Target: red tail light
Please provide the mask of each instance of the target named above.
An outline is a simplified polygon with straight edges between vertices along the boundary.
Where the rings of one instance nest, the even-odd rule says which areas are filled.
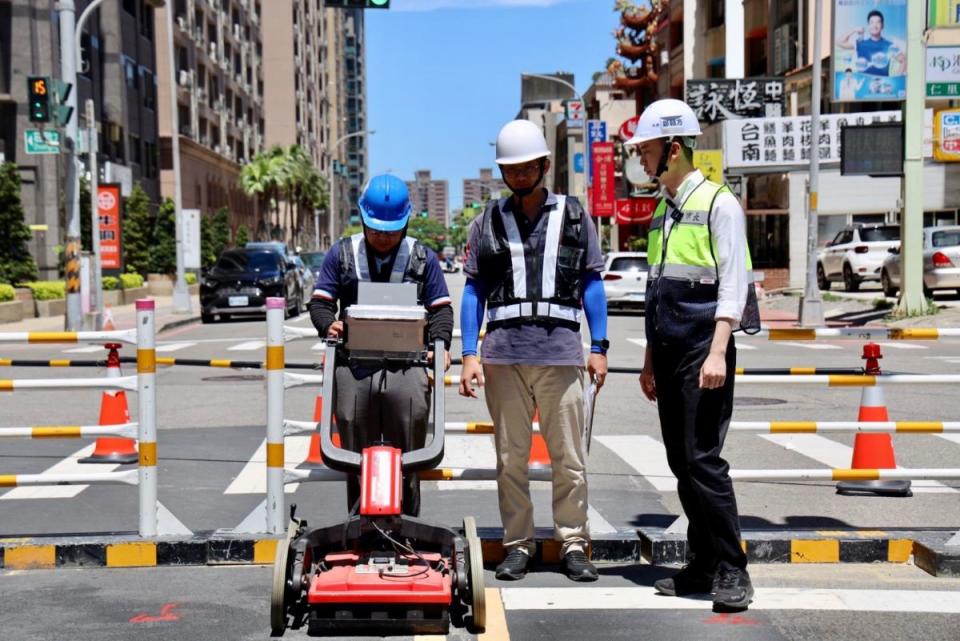
[[[939,252],[934,253],[932,257],[933,266],[936,268],[949,268],[954,267],[953,262],[943,252]]]
[[[864,254],[869,252],[869,247],[864,245],[865,246],[857,246],[854,251],[858,254]]]
[[[613,281],[622,279],[622,276],[621,276],[617,274],[612,274],[608,273],[603,276],[603,280],[606,281]]]

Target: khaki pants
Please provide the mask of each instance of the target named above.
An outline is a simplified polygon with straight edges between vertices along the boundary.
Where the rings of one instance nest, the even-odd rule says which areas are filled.
[[[583,392],[583,367],[574,366],[494,365],[486,364],[484,368],[486,402],[495,427],[499,505],[504,529],[503,545],[506,549],[523,545],[531,555],[535,552],[533,508],[529,490],[528,467],[532,435],[532,421],[536,407],[540,409],[540,429],[546,443],[552,465],[554,537],[562,543],[561,554],[573,549],[584,551],[589,540],[587,485],[582,437],[584,417],[582,400]]]

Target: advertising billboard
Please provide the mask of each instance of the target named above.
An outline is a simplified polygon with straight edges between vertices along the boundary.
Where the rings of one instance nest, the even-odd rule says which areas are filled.
[[[831,85],[831,97],[834,102],[883,101],[894,101],[906,99],[906,20],[907,0],[834,0]]]

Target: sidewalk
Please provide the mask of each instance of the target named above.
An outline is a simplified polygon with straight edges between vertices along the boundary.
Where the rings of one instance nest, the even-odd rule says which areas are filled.
[[[164,296],[152,297],[156,303],[156,327],[158,333],[180,325],[200,321],[200,305],[198,296],[191,296],[191,314],[175,314],[172,309],[172,297]],[[64,331],[64,316],[59,316],[24,319],[18,322],[0,324],[0,332],[21,332]],[[121,330],[134,328],[136,324],[136,315],[135,304],[109,307],[116,329]]]

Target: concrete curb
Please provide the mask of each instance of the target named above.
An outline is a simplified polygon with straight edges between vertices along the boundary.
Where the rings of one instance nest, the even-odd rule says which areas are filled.
[[[222,565],[268,565],[272,563],[278,538],[266,534],[238,535],[226,530],[217,530],[186,537],[161,537],[145,540],[128,533],[67,537],[29,537],[0,539],[0,569],[17,570],[29,569]],[[912,556],[917,566],[934,576],[960,577],[960,549],[945,546],[952,533],[948,531],[898,531],[894,532],[858,530],[830,531],[769,531],[744,531],[744,544],[750,563],[869,563],[874,562],[907,563]],[[646,561],[656,565],[682,564],[686,556],[686,538],[663,534],[663,528],[645,528],[638,531],[627,530],[595,537],[591,545],[591,556],[596,562],[623,563]],[[478,528],[486,564],[497,563],[504,558],[501,528]],[[560,558],[560,543],[552,539],[552,530],[544,528],[537,531],[537,559],[546,563],[558,563]]]

